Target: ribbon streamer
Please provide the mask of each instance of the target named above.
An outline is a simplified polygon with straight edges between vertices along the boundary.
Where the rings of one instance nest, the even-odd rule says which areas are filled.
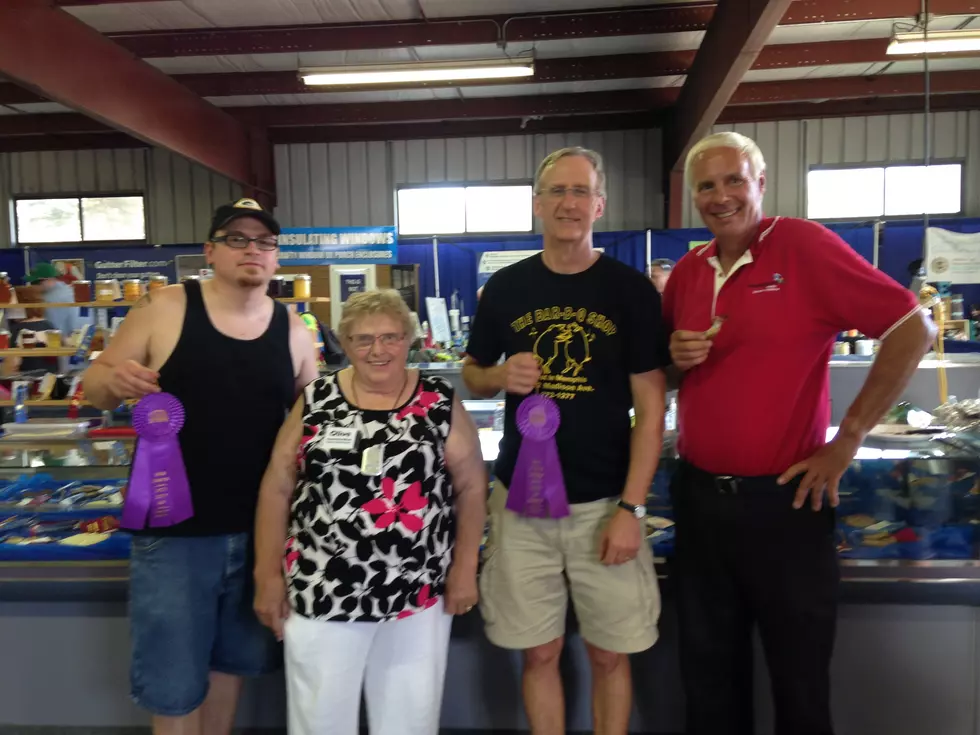
[[[152,527],[172,526],[191,518],[193,514],[189,483],[177,436],[184,423],[185,414],[183,406],[175,396],[165,393],[147,395],[133,409],[133,426],[139,438],[134,457],[121,522],[123,528],[136,530]]]
[[[557,404],[549,397],[536,393],[526,398],[518,408],[516,419],[518,429],[523,437],[509,491],[506,508],[522,516],[538,518],[560,518],[568,516],[570,512],[555,436],[560,423],[560,414]]]

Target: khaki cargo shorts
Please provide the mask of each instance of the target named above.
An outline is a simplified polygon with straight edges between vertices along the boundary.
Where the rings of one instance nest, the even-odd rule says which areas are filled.
[[[571,516],[558,520],[525,518],[505,509],[507,490],[498,480],[489,498],[490,532],[484,554],[484,564],[480,580],[480,607],[489,641],[502,648],[524,650],[549,643],[564,635],[569,594],[573,603],[582,636],[591,645],[610,652],[630,654],[648,649],[657,641],[660,609],[659,591],[650,544],[644,541],[636,559],[618,566],[602,565],[599,550],[602,531],[617,508],[614,500],[571,505]]]

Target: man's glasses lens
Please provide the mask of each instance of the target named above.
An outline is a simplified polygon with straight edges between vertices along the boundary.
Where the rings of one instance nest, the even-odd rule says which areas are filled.
[[[213,238],[215,242],[223,242],[230,247],[237,249],[245,249],[250,242],[255,242],[258,249],[267,251],[276,249],[278,246],[278,239],[274,236],[270,236],[258,238],[250,238],[240,235],[228,235],[226,236]]]

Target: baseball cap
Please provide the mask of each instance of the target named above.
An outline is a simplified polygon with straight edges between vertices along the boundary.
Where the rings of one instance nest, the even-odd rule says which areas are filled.
[[[210,240],[218,230],[225,229],[233,220],[244,217],[249,217],[259,220],[275,235],[280,235],[281,227],[273,215],[263,209],[259,203],[253,199],[243,198],[235,202],[218,207],[214,214],[208,236]]]
[[[59,278],[61,274],[58,271],[51,263],[43,262],[35,266],[25,278],[25,283],[35,283],[42,280],[55,278]]]

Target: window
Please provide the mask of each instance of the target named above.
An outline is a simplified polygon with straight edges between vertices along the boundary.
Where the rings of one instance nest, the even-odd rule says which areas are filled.
[[[807,217],[811,219],[834,219],[867,218],[886,216],[910,216],[926,214],[953,215],[962,213],[962,163],[929,165],[918,165],[810,170],[807,180]]]
[[[447,186],[402,188],[397,191],[398,227],[399,235],[425,235],[518,232],[530,232],[532,228],[532,185],[484,185],[480,186]]]
[[[42,198],[18,199],[15,204],[17,236],[18,244],[72,242],[123,241],[138,241],[146,238],[143,196],[106,196],[99,197]]]

